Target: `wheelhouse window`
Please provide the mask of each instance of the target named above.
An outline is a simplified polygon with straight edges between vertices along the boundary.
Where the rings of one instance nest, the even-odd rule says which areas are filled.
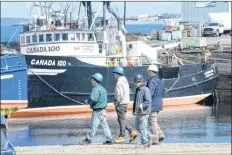
[[[91,33],[87,33],[88,39],[88,41],[94,41],[94,35]]]
[[[39,42],[44,42],[44,36],[45,35],[41,34],[39,36]]]
[[[59,33],[55,33],[57,34],[54,34],[54,40],[56,41],[60,41],[61,38]]]
[[[102,48],[103,50],[102,44],[99,44],[99,53],[102,54]]]
[[[69,37],[71,41],[75,41],[75,34],[71,33],[70,32]]]
[[[76,40],[78,41],[82,40],[80,38],[80,33],[76,33]]]
[[[68,39],[68,33],[62,33],[62,39],[63,41],[67,41]]]
[[[21,44],[25,44],[25,36],[22,36],[21,39]]]
[[[31,37],[30,36],[26,36],[26,43],[31,43]]]
[[[52,40],[52,34],[46,34],[46,42],[51,42]]]
[[[81,34],[82,38],[82,41],[87,41],[86,34],[84,33]]]
[[[37,35],[33,35],[32,38],[32,43],[37,43]]]

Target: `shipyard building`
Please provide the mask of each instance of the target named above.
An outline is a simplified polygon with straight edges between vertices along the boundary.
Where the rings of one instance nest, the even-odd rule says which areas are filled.
[[[211,1],[213,2],[181,2],[181,7],[182,21],[193,23],[206,23],[208,19],[208,13],[212,13],[227,12],[231,12],[231,2],[226,1],[228,2],[223,1],[219,2]]]

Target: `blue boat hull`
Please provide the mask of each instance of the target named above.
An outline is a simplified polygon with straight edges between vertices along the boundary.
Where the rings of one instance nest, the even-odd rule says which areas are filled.
[[[28,106],[28,84],[27,67],[26,63],[25,58],[24,56],[1,55],[1,108],[13,108],[15,107],[20,108],[24,108]]]

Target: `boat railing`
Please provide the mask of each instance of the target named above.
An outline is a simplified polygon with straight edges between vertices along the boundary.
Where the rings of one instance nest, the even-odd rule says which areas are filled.
[[[147,57],[145,56],[130,56],[124,57],[120,56],[114,57],[116,56],[107,56],[106,59],[107,66],[119,66],[117,65],[126,66],[135,66],[150,65],[151,63]]]
[[[151,65],[152,59],[151,61],[148,57],[144,56],[126,56],[126,57],[115,55],[111,55],[109,56],[78,56],[78,58],[83,59],[88,58],[89,60],[93,59],[93,61],[98,60],[98,59],[102,61],[103,60],[104,60],[106,64],[105,65],[110,67],[113,66],[119,66],[117,65],[124,66],[136,66]]]

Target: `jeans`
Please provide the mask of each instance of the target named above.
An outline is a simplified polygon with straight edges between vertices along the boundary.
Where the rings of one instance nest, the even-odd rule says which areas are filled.
[[[149,115],[141,115],[137,114],[135,120],[136,129],[140,132],[141,136],[141,144],[147,144],[149,140],[150,140],[154,137],[153,136],[150,132],[148,128],[148,121]]]
[[[106,114],[106,110],[105,109],[103,110],[97,111],[93,111],[92,114],[91,118],[89,131],[87,135],[87,139],[92,140],[93,137],[95,136],[99,126],[101,123],[102,128],[104,132],[104,134],[106,138],[106,140],[112,140],[112,136],[107,122]]]
[[[114,108],[116,108],[117,118],[118,116],[118,121],[120,128],[120,132],[119,136],[121,137],[125,137],[125,133],[127,129],[130,133],[132,131],[132,127],[127,124],[126,119],[127,105],[118,105],[118,106]]]
[[[152,133],[154,137],[153,136],[154,140],[154,143],[159,143],[159,138],[164,137],[163,131],[161,130],[158,124],[158,112],[152,112],[149,117],[149,124],[151,128]]]

